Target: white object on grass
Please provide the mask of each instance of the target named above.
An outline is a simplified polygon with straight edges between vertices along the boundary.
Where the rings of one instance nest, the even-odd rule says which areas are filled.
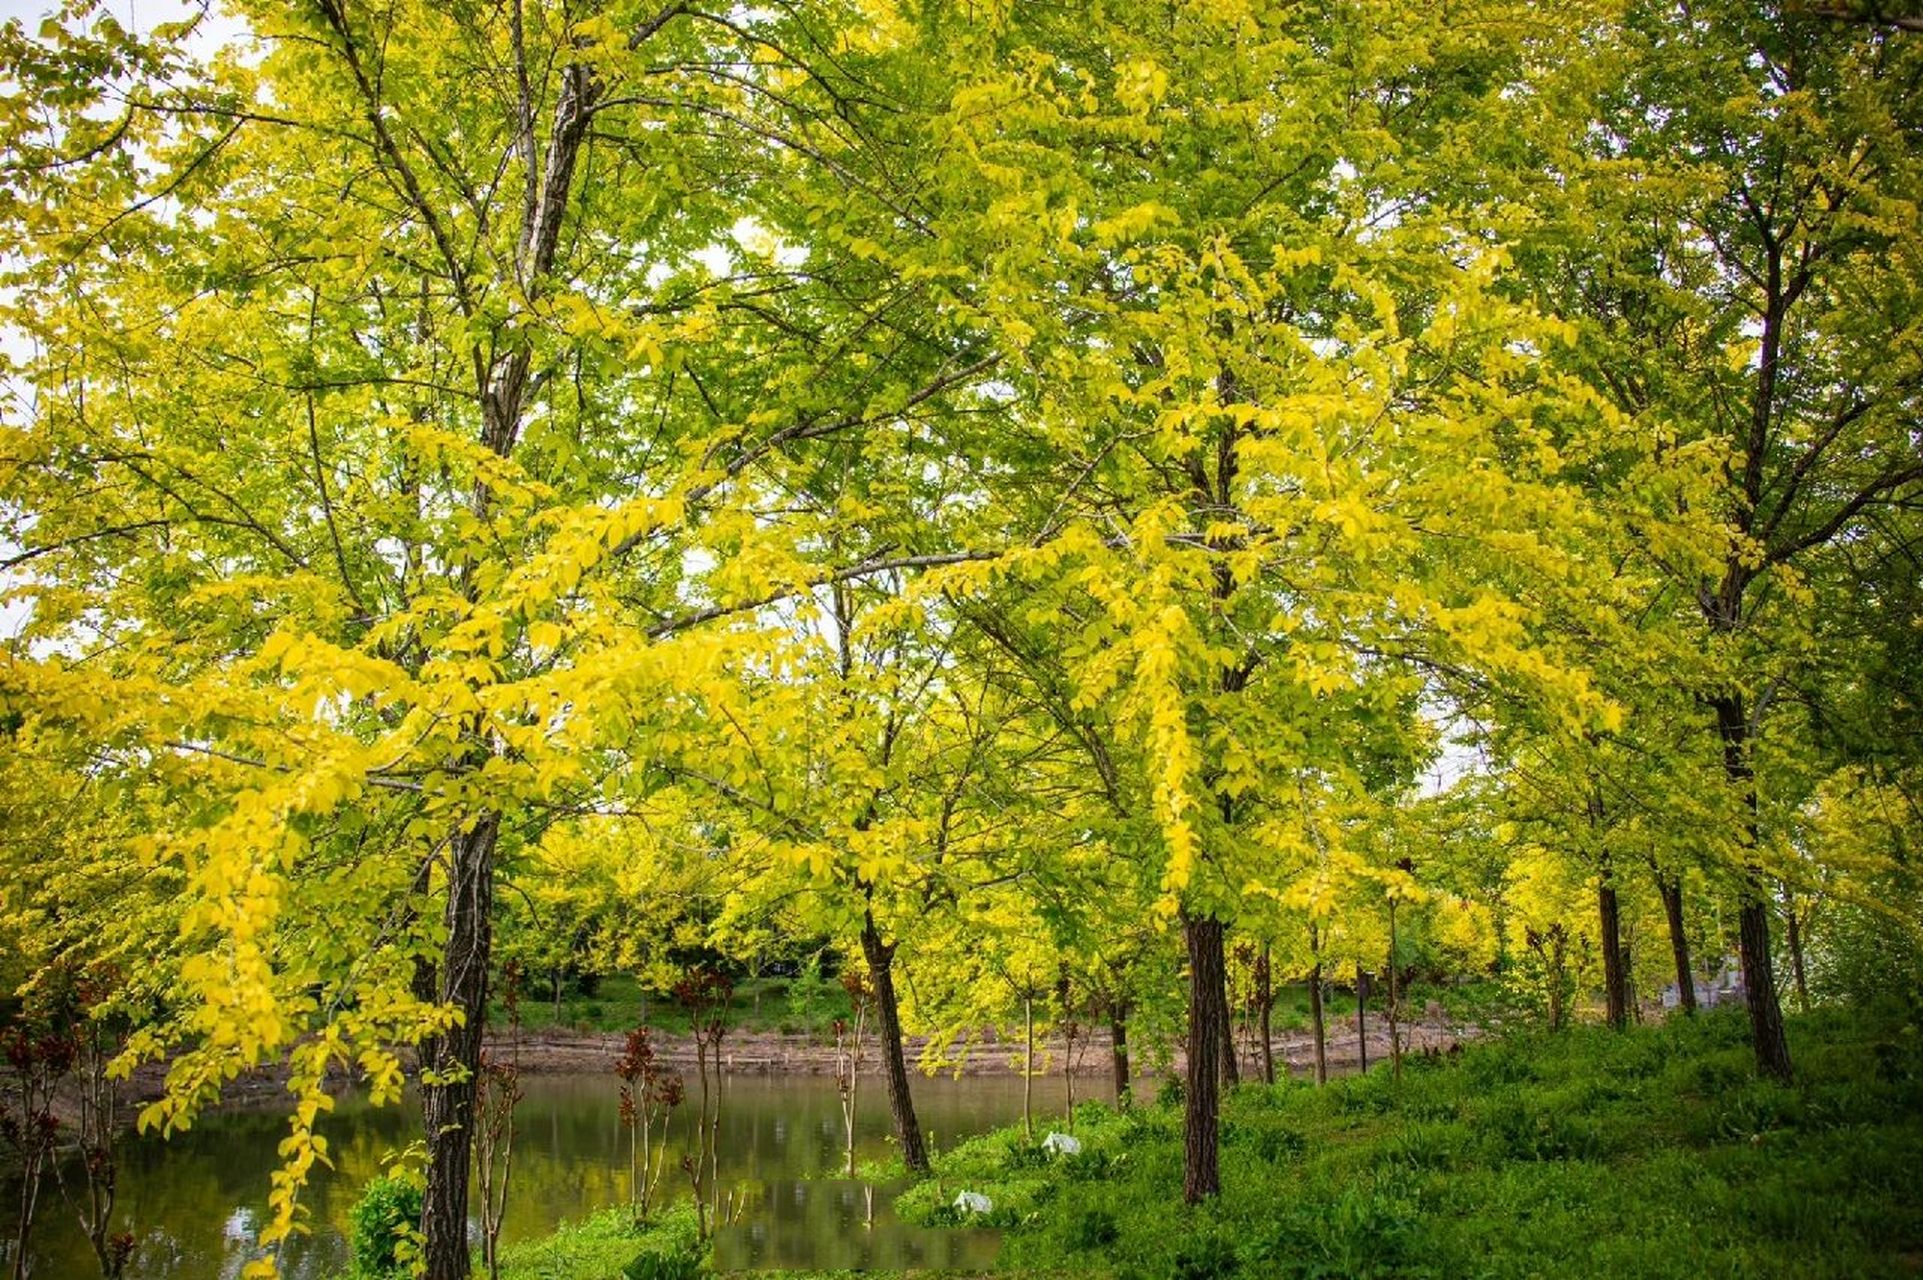
[[[989,1197],[979,1193],[964,1190],[959,1192],[953,1206],[961,1212],[980,1215],[984,1215],[992,1211],[993,1205]]]
[[[1083,1150],[1082,1143],[1075,1136],[1051,1131],[1044,1139],[1041,1145],[1043,1149],[1053,1155],[1077,1155]]]

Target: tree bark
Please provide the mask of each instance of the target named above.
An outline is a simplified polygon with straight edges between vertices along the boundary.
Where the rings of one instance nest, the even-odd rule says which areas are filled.
[[[1626,978],[1621,939],[1620,905],[1607,856],[1602,862],[1598,891],[1598,901],[1606,1003],[1606,1018],[1609,1026],[1619,1031],[1626,1029],[1628,1018]]]
[[[879,1021],[879,1031],[892,1118],[905,1165],[912,1172],[925,1175],[930,1168],[912,1099],[904,1056],[898,1003],[892,979],[892,963],[896,944],[883,943],[870,908],[865,908],[862,936],[863,950],[875,988],[875,1003]]]
[[[1811,1006],[1807,982],[1802,932],[1794,897],[1788,896],[1785,903],[1787,939],[1792,965],[1792,972],[1800,1011],[1807,1014]]]
[[[1314,1048],[1314,1062],[1315,1080],[1318,1085],[1325,1084],[1328,1077],[1322,967],[1319,959],[1310,972],[1310,1007]]]
[[[1788,1083],[1793,1073],[1776,987],[1770,942],[1768,905],[1758,869],[1750,866],[1743,886],[1740,915],[1739,944],[1754,1049],[1760,1071],[1769,1076]],[[1735,694],[1715,699],[1718,731],[1722,741],[1724,772],[1729,781],[1739,789],[1744,807],[1740,836],[1743,848],[1754,851],[1759,843],[1758,801],[1749,754],[1749,727],[1742,699]]]
[[[1356,1017],[1358,1037],[1358,1048],[1361,1073],[1366,1074],[1369,1068],[1368,1051],[1366,1036],[1366,1001],[1368,993],[1368,976],[1358,963],[1356,971],[1356,994],[1357,1004]]]
[[[1126,1007],[1118,1004],[1111,1011],[1111,1033],[1112,1059],[1116,1104],[1118,1108],[1127,1104],[1131,1095],[1131,1070],[1127,1040]]]
[[[1218,1147],[1220,1053],[1223,1039],[1219,1023],[1226,1011],[1223,996],[1225,973],[1222,922],[1210,916],[1192,917],[1184,915],[1184,931],[1190,970],[1184,1129],[1184,1199],[1190,1205],[1220,1194]]]
[[[1032,1088],[1034,1061],[1034,1038],[1033,995],[1024,993],[1024,1055],[1023,1078],[1023,1126],[1026,1139],[1033,1142],[1032,1110]]]
[[[451,842],[446,918],[447,938],[439,973],[439,999],[462,1013],[461,1022],[433,1040],[430,1078],[423,1078],[423,1111],[428,1159],[422,1211],[423,1259],[427,1280],[464,1280],[471,1273],[467,1233],[469,1180],[476,1091],[485,1026],[491,941],[493,862],[499,831],[499,814],[485,812],[471,830],[457,834]]]
[[[1693,973],[1684,916],[1680,876],[1666,877],[1658,874],[1658,884],[1665,910],[1679,996],[1679,1006],[1686,1015],[1693,1015],[1698,1006],[1693,980]]]
[[[1261,1055],[1264,1083],[1272,1085],[1276,1082],[1275,1062],[1272,1039],[1272,1013],[1273,993],[1270,944],[1264,942],[1257,969],[1257,990],[1259,1029],[1261,1040]]]
[[[1239,1084],[1239,1066],[1235,1043],[1233,1011],[1228,998],[1226,964],[1226,946],[1224,942],[1221,979],[1212,989],[1211,993],[1217,1008],[1213,1021],[1219,1031],[1220,1042],[1218,1059],[1221,1085],[1225,1090]]]
[[[1399,1082],[1401,1074],[1401,1050],[1399,1036],[1399,994],[1397,956],[1397,903],[1392,899],[1389,904],[1389,950],[1386,969],[1388,982],[1387,1005],[1387,1015],[1390,1038],[1390,1048],[1393,1076]]]

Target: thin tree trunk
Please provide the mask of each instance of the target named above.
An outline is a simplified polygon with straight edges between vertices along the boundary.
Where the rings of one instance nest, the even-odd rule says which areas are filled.
[[[499,830],[499,814],[487,813],[468,831],[456,835],[451,844],[446,920],[448,934],[440,970],[439,999],[462,1013],[462,1021],[434,1039],[431,1063],[437,1083],[422,1083],[423,1109],[428,1160],[422,1212],[423,1260],[428,1280],[465,1280],[471,1271],[467,1232],[470,1164],[480,1052],[485,1028],[491,936],[493,858]]]
[[[1131,1070],[1127,1040],[1126,1008],[1118,1003],[1111,1012],[1112,1060],[1116,1103],[1118,1107],[1126,1105],[1131,1097]]]
[[[1366,1003],[1368,992],[1368,976],[1358,963],[1356,973],[1356,995],[1357,1005],[1356,1016],[1360,1065],[1360,1071],[1365,1075],[1369,1069],[1368,1050],[1366,1034]]]
[[[1789,895],[1786,900],[1787,941],[1792,963],[1792,972],[1800,1012],[1807,1013],[1810,1008],[1810,999],[1807,983],[1802,932],[1794,897]]]
[[[1074,1124],[1074,1054],[1075,1037],[1073,1023],[1069,1022],[1065,1037],[1064,1056],[1064,1076],[1066,1103],[1065,1122],[1068,1131],[1072,1133]]]
[[[1326,1084],[1328,1076],[1323,980],[1323,967],[1321,959],[1320,931],[1313,919],[1309,925],[1309,941],[1313,962],[1310,978],[1310,1004],[1315,1066],[1315,1078],[1318,1085]]]
[[[1680,876],[1666,877],[1658,874],[1658,886],[1664,905],[1678,988],[1679,1006],[1686,1015],[1693,1015],[1698,1007],[1685,922]]]
[[[1184,1199],[1190,1205],[1220,1194],[1218,1143],[1221,1031],[1219,1023],[1227,1011],[1223,997],[1225,973],[1222,923],[1213,917],[1184,917],[1184,931],[1190,969],[1184,1128]]]
[[[1562,926],[1558,924],[1552,927],[1548,962],[1550,1023],[1552,1031],[1559,1031],[1563,1028],[1565,1015],[1564,1000],[1565,959],[1566,939]]]
[[[1023,1083],[1023,1123],[1025,1136],[1028,1141],[1033,1142],[1032,1107],[1032,1090],[1034,1055],[1034,1040],[1033,999],[1031,994],[1024,992],[1024,1050]]]
[[[1388,992],[1387,1013],[1390,1038],[1390,1048],[1393,1076],[1399,1082],[1401,1075],[1401,1049],[1399,1037],[1399,998],[1397,954],[1397,903],[1392,899],[1389,904],[1389,951],[1387,959]]]
[[[1740,914],[1739,944],[1754,1048],[1759,1068],[1765,1074],[1788,1083],[1793,1073],[1776,987],[1771,954],[1768,905],[1759,873],[1752,865],[1743,884]],[[1743,806],[1741,841],[1745,849],[1754,851],[1759,843],[1758,802],[1749,755],[1749,727],[1741,698],[1733,695],[1715,699],[1718,729],[1722,741],[1725,776],[1742,792]]]
[[[1598,901],[1606,1003],[1606,1018],[1609,1026],[1619,1031],[1627,1028],[1628,1005],[1621,935],[1620,906],[1611,868],[1606,855],[1602,861],[1598,891]]]
[[[863,949],[875,987],[875,1000],[879,1021],[878,1029],[883,1057],[891,1111],[897,1138],[906,1167],[914,1173],[927,1173],[930,1167],[912,1100],[904,1057],[898,1004],[892,980],[892,961],[896,945],[882,942],[871,909],[865,909],[862,937]]]
[[[1318,1085],[1326,1084],[1328,1076],[1325,1017],[1324,1012],[1322,967],[1319,959],[1312,968],[1310,976],[1310,1006],[1313,1039],[1315,1080]]]
[[[1213,1020],[1218,1029],[1220,1041],[1218,1060],[1221,1086],[1225,1089],[1239,1085],[1239,1065],[1235,1042],[1234,1016],[1228,997],[1226,963],[1226,946],[1225,943],[1221,982],[1211,991],[1218,1009]]]
[[[1260,1041],[1264,1084],[1272,1085],[1276,1082],[1275,1062],[1272,1039],[1272,1014],[1273,992],[1270,943],[1264,942],[1257,969],[1257,992]]]

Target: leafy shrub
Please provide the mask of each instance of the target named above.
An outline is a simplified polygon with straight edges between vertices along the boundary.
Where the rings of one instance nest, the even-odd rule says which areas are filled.
[[[1319,1224],[1320,1251],[1331,1275],[1365,1277],[1410,1274],[1417,1251],[1414,1244],[1417,1210],[1414,1202],[1387,1187],[1349,1187]]]
[[[1106,1210],[1090,1208],[1077,1211],[1068,1221],[1065,1238],[1071,1248],[1082,1250],[1101,1249],[1115,1242],[1119,1234],[1119,1226],[1114,1215]]]
[[[1383,1140],[1377,1148],[1376,1161],[1378,1167],[1398,1166],[1418,1170],[1446,1169],[1461,1159],[1469,1143],[1469,1132],[1462,1124],[1421,1122],[1411,1124]]]
[[[1038,1146],[1019,1143],[1010,1146],[1002,1162],[1002,1168],[1008,1172],[1018,1172],[1045,1167],[1049,1162],[1050,1156]]]
[[[1801,1095],[1794,1089],[1766,1082],[1756,1082],[1728,1096],[1718,1111],[1716,1125],[1718,1137],[1755,1141],[1772,1131],[1798,1127],[1804,1121],[1805,1109]]]
[[[398,1175],[379,1177],[369,1182],[349,1213],[352,1260],[349,1280],[395,1280],[412,1275],[412,1259],[417,1256],[423,1201],[422,1189],[413,1179]]]
[[[1233,1274],[1240,1264],[1234,1245],[1222,1233],[1215,1231],[1201,1231],[1186,1237],[1176,1252],[1170,1274],[1172,1280],[1204,1280]]]
[[[1086,1148],[1079,1152],[1062,1157],[1057,1162],[1063,1175],[1070,1181],[1088,1182],[1105,1180],[1112,1174],[1114,1159],[1107,1151],[1090,1148]]]
[[[1510,1098],[1493,1106],[1484,1118],[1484,1131],[1494,1152],[1499,1158],[1527,1161],[1582,1159],[1595,1158],[1603,1145],[1592,1123]]]
[[[1263,1127],[1250,1130],[1249,1145],[1254,1154],[1268,1163],[1283,1163],[1299,1159],[1307,1149],[1306,1138],[1294,1129],[1279,1127]]]
[[[696,1280],[702,1273],[704,1258],[699,1246],[683,1244],[643,1252],[625,1267],[622,1273],[624,1280]]]

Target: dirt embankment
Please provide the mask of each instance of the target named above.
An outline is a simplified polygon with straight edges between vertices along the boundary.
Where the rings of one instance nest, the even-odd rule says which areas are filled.
[[[505,1038],[490,1039],[488,1051],[504,1058],[515,1053],[522,1071],[532,1074],[571,1074],[610,1073],[623,1051],[624,1036],[618,1033],[544,1031],[523,1033],[517,1047]],[[834,1043],[805,1035],[768,1032],[739,1032],[726,1035],[719,1048],[723,1071],[742,1074],[833,1075],[840,1067]],[[959,1066],[963,1076],[1020,1076],[1021,1042],[985,1032]],[[1405,1054],[1447,1050],[1474,1035],[1474,1030],[1425,1024],[1402,1029],[1401,1037]],[[1277,1070],[1303,1075],[1313,1070],[1313,1040],[1307,1032],[1277,1034],[1272,1041]],[[1105,1078],[1113,1072],[1108,1033],[1099,1030],[1076,1045],[1075,1075]],[[698,1057],[692,1037],[655,1032],[652,1039],[658,1060],[675,1071],[693,1071]],[[1352,1030],[1327,1038],[1327,1061],[1332,1068],[1352,1070],[1361,1064],[1357,1038]],[[1387,1028],[1369,1028],[1368,1061],[1387,1061],[1391,1053]],[[1260,1069],[1259,1047],[1239,1042],[1237,1054],[1243,1080],[1257,1077]],[[863,1076],[880,1076],[884,1065],[872,1039],[864,1044],[859,1070]],[[1062,1072],[1060,1041],[1037,1040],[1037,1059],[1047,1052],[1054,1075]],[[925,1040],[909,1036],[903,1044],[911,1067],[920,1061]]]
[[[488,1054],[516,1060],[523,1073],[547,1075],[611,1075],[626,1041],[622,1033],[542,1030],[522,1033],[517,1043],[505,1036],[489,1038]],[[833,1042],[803,1034],[734,1031],[723,1038],[719,1052],[723,1071],[733,1074],[786,1075],[834,1075],[840,1062]],[[286,1070],[276,1065],[243,1073],[223,1089],[222,1108],[271,1107],[286,1102]],[[1021,1043],[986,1031],[959,1065],[959,1074],[972,1077],[1019,1077]],[[1423,1023],[1402,1028],[1404,1053],[1444,1052],[1477,1034],[1476,1029]],[[1313,1071],[1313,1041],[1306,1031],[1277,1034],[1272,1041],[1278,1075],[1306,1076]],[[135,1071],[123,1093],[130,1121],[138,1107],[163,1095],[166,1063],[145,1063]],[[1098,1030],[1076,1046],[1075,1075],[1106,1079],[1113,1071],[1108,1033]],[[652,1038],[658,1061],[672,1070],[691,1075],[697,1060],[693,1037],[656,1031]],[[1327,1044],[1327,1061],[1332,1072],[1352,1073],[1361,1063],[1353,1027],[1332,1028]],[[1057,1076],[1063,1071],[1059,1041],[1037,1040],[1037,1068]],[[1243,1080],[1260,1078],[1259,1049],[1245,1042],[1237,1044],[1240,1073]],[[1368,1060],[1373,1063],[1389,1059],[1387,1026],[1369,1027]],[[880,1077],[884,1064],[872,1038],[864,1044],[859,1070],[863,1077]],[[912,1070],[920,1061],[925,1040],[910,1036],[903,1045]],[[1145,1061],[1138,1048],[1134,1064],[1139,1074]],[[1183,1064],[1178,1050],[1175,1067]]]

